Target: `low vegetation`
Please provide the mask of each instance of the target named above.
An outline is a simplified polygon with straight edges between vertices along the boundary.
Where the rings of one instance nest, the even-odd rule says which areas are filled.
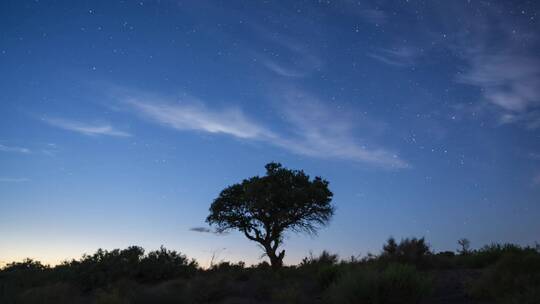
[[[266,261],[248,268],[242,263],[223,262],[203,270],[196,262],[177,252],[163,248],[147,253],[140,247],[132,247],[122,250],[99,250],[93,254],[52,267],[30,259],[6,265],[0,272],[0,303],[233,303],[370,303],[374,304],[407,303],[489,303],[540,303],[540,254],[539,249],[508,244],[486,246],[478,250],[462,250],[458,253],[450,252],[433,253],[424,238],[405,239],[398,242],[391,238],[384,246],[380,254],[342,260],[337,255],[324,251],[320,255],[307,257],[298,265],[273,269]],[[464,287],[457,290],[448,290],[452,285]]]

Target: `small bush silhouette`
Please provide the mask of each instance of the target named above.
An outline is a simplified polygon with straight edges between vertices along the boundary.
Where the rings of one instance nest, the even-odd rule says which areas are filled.
[[[505,303],[514,303],[527,304],[540,303],[540,255],[531,251],[530,252],[522,251],[520,252],[513,252],[505,254],[497,263],[485,271],[481,277],[470,284],[469,291],[472,296],[482,299],[495,300],[499,300]],[[495,249],[491,246],[491,250]]]
[[[459,239],[458,242],[457,242],[460,247],[458,250],[459,253],[463,255],[469,254],[470,252],[470,241],[466,238],[461,238],[463,239]]]
[[[527,247],[521,247],[517,245],[511,244],[491,244],[485,246],[478,250],[472,251],[468,254],[463,256],[458,257],[458,261],[463,267],[472,268],[484,268],[494,264],[500,260],[503,257],[510,254],[521,254],[529,252],[530,253],[539,253],[535,248]]]
[[[381,258],[390,262],[395,262],[411,264],[424,267],[426,266],[428,256],[432,254],[429,247],[424,238],[406,238],[401,240],[399,244],[396,243],[395,239],[391,237],[383,247],[383,251],[381,255]]]
[[[321,254],[317,257],[313,256],[311,253],[309,257],[304,257],[301,262],[299,266],[302,267],[319,266],[326,265],[324,266],[330,265],[334,265],[338,263],[339,256],[336,254],[332,254],[329,252],[325,250],[323,250]]]
[[[340,267],[338,266],[338,262],[339,258],[337,254],[332,254],[325,250],[318,256],[314,256],[312,253],[309,257],[304,257],[299,265],[299,268],[305,271],[310,273],[311,276],[315,278],[318,285],[323,290],[330,286],[334,282],[340,277],[341,271]]]
[[[360,267],[348,272],[340,279],[330,287],[327,293],[327,302],[334,303],[352,304],[359,303],[386,304],[398,304],[416,303],[428,294],[431,288],[430,280],[424,275],[417,271],[413,265],[391,264],[382,271],[372,267]]]

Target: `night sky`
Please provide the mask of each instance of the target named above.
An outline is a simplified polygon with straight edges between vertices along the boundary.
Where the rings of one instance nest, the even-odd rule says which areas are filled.
[[[345,257],[379,251],[387,237],[425,236],[434,250],[456,250],[458,238],[467,237],[474,248],[493,242],[511,242],[526,245],[540,240],[540,2],[532,1],[186,1],[0,1],[0,264],[30,257],[52,264],[103,248],[110,249],[138,245],[150,250],[165,245],[207,264],[213,254],[220,260],[259,262],[262,251],[239,233],[223,235],[201,232],[211,202],[227,186],[251,176],[264,174],[264,165],[271,161],[329,179],[337,210],[332,222],[315,237],[287,234],[285,264],[297,263],[302,257],[326,249]]]

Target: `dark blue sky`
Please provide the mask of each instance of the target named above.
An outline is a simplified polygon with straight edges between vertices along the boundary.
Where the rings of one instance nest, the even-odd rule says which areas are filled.
[[[235,233],[223,236],[194,232],[190,228],[203,226],[209,205],[221,189],[246,177],[264,173],[264,165],[271,160],[330,180],[337,211],[331,225],[315,237],[288,235],[286,263],[294,263],[311,251],[327,249],[345,256],[377,252],[387,237],[425,236],[435,250],[454,250],[457,238],[468,237],[474,247],[495,241],[531,244],[540,239],[540,47],[539,4],[535,1],[407,1],[118,1],[1,1],[0,11],[0,261],[13,261],[29,256],[53,263],[102,247],[107,249],[137,244],[152,250],[162,244],[207,263],[214,251],[224,260],[255,262],[260,258],[259,247]]]

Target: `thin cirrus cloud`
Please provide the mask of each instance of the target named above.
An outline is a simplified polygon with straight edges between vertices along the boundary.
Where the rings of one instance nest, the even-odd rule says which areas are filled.
[[[179,130],[191,130],[202,131],[210,133],[221,133],[244,139],[251,139],[272,138],[276,136],[269,131],[248,119],[241,110],[233,108],[218,110],[211,110],[199,101],[195,103],[190,97],[191,102],[187,103],[177,103],[149,101],[143,101],[131,98],[124,102],[134,110],[144,117],[160,124]]]
[[[132,98],[128,98],[122,102],[140,116],[152,122],[178,130],[185,131],[195,131],[229,135],[240,139],[262,141],[300,155],[322,158],[333,158],[371,164],[379,167],[401,169],[410,167],[408,163],[400,158],[394,153],[382,148],[369,148],[358,143],[353,133],[354,123],[344,117],[333,116],[333,112],[316,100],[305,100],[301,103],[306,107],[300,108],[295,106],[290,102],[282,107],[284,123],[288,130],[294,130],[290,134],[278,133],[249,119],[243,111],[237,108],[230,108],[218,110],[208,108],[198,99],[195,103],[193,98],[187,98],[187,102],[173,103],[158,99],[141,100]]]
[[[479,52],[471,61],[471,66],[468,72],[458,79],[463,82],[478,86],[483,88],[483,96],[489,101],[507,111],[512,112],[523,112],[532,107],[540,103],[540,61],[535,57],[527,55],[523,55],[507,50],[497,54],[492,54],[488,52]]]
[[[377,7],[372,5],[368,2],[360,1],[341,1],[333,4],[333,6],[336,10],[336,14],[347,14],[355,17],[355,19],[359,19],[369,24],[376,26],[384,25],[388,22],[389,16],[385,11]]]
[[[419,55],[420,51],[416,48],[410,47],[401,47],[393,49],[380,48],[373,52],[366,54],[370,57],[388,65],[400,67],[405,67],[413,65],[415,61]]]
[[[480,89],[483,99],[498,110],[499,120],[502,124],[518,124],[530,129],[540,128],[540,60],[537,55],[540,43],[535,34],[530,32],[523,24],[510,19],[499,12],[500,7],[493,7],[492,10],[486,10],[484,18],[471,18],[470,24],[460,25],[466,27],[467,31],[458,28],[456,32],[472,33],[462,38],[457,48],[467,64],[465,71],[457,76],[458,82],[474,86]],[[492,37],[498,37],[497,41]]]
[[[257,50],[253,49],[249,50],[267,70],[279,76],[289,78],[300,78],[308,76],[318,70],[322,67],[322,60],[305,44],[299,43],[298,40],[289,35],[282,34],[260,25],[254,24],[251,28],[267,47],[264,51]]]
[[[0,180],[0,182],[5,183],[18,183],[27,182],[31,180],[27,178],[17,178],[5,177],[1,177]]]
[[[290,78],[300,78],[308,76],[321,68],[321,62],[316,56],[305,50],[298,48],[287,47],[289,53],[296,59],[285,61],[279,58],[279,56],[268,56],[264,54],[259,54],[260,61],[265,68],[277,75]]]
[[[30,149],[22,147],[10,146],[8,146],[0,144],[0,151],[3,152],[9,152],[18,153],[27,154],[31,153]]]
[[[84,122],[63,119],[57,118],[43,118],[42,120],[52,126],[89,136],[99,136],[101,135],[106,136],[125,137],[129,137],[132,135],[124,131],[119,130],[108,124],[98,123],[93,124]]]
[[[398,156],[395,152],[382,148],[360,143],[355,131],[358,126],[351,117],[341,114],[325,105],[316,97],[300,90],[285,90],[283,98],[286,102],[283,115],[294,134],[279,138],[275,144],[299,154],[323,158],[335,158],[364,163],[386,168],[400,169],[409,168],[409,164]],[[364,118],[363,128],[373,132],[381,128],[381,124]]]
[[[309,73],[306,71],[298,70],[269,59],[265,59],[264,61],[263,59],[263,65],[269,70],[281,76],[286,77],[298,78],[307,76]]]

